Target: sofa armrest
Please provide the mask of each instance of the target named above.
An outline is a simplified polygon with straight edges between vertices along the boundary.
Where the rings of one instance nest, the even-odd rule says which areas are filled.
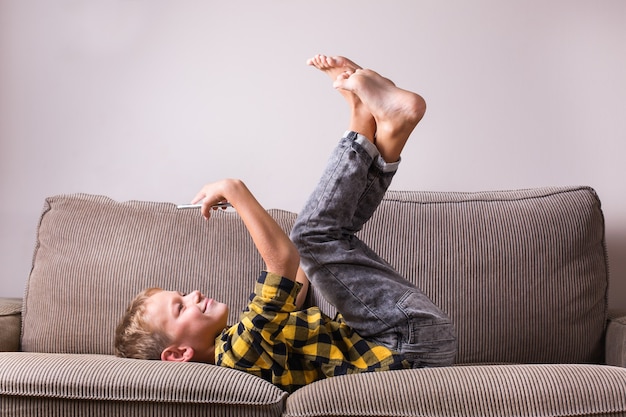
[[[17,298],[0,298],[0,333],[3,337],[0,337],[0,351],[18,351],[20,347],[21,327],[21,320],[22,300]]]
[[[623,367],[626,367],[626,311],[613,310],[609,312],[609,318],[606,335],[606,354],[605,358],[608,365]]]

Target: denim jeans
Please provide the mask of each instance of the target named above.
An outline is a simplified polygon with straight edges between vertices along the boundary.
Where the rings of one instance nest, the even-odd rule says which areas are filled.
[[[300,213],[290,236],[301,254],[301,265],[313,285],[343,316],[347,324],[365,338],[402,353],[415,367],[452,365],[456,353],[456,340],[453,326],[449,318],[421,291],[403,277],[355,235],[370,218],[380,203],[400,163],[385,163],[374,144],[355,132],[347,132],[333,152],[319,182]]]

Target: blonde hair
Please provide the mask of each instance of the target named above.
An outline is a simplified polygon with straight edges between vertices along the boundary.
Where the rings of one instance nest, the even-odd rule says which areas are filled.
[[[162,351],[171,344],[171,339],[160,329],[156,328],[146,320],[146,301],[153,295],[161,291],[161,288],[150,288],[143,291],[136,296],[127,308],[126,312],[117,327],[115,337],[115,352],[117,356],[127,358],[154,360],[160,360]]]

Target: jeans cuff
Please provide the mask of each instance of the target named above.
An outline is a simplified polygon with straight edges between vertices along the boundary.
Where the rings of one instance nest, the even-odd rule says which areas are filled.
[[[387,162],[382,158],[378,149],[371,141],[364,136],[356,132],[352,131],[347,131],[344,133],[344,137],[351,139],[361,147],[372,159],[376,165],[381,171],[386,173],[393,172],[397,171],[399,165],[401,161],[401,157],[398,161],[391,163]]]

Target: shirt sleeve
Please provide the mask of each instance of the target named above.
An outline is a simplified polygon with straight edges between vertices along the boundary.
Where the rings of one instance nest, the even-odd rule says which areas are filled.
[[[254,293],[251,297],[251,301],[248,309],[253,310],[257,313],[276,313],[280,312],[289,313],[296,310],[296,298],[302,286],[302,284],[271,272],[263,271],[257,280]]]

